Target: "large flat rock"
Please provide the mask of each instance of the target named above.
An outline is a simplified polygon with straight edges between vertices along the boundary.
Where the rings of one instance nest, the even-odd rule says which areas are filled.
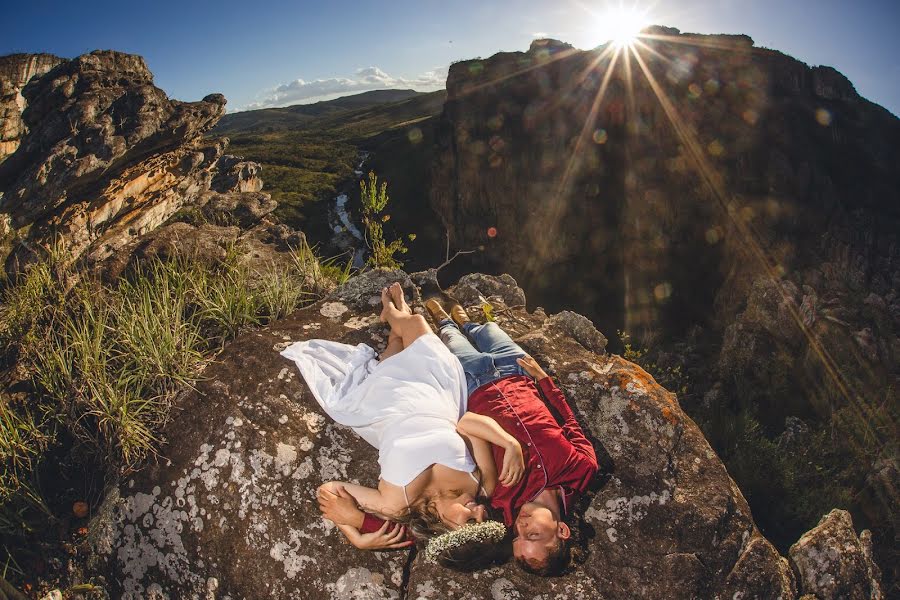
[[[325,300],[297,312],[272,327],[247,333],[235,341],[207,368],[197,390],[181,399],[158,463],[125,480],[95,524],[94,540],[112,581],[120,582],[123,597],[308,598],[703,598],[724,597],[793,598],[795,582],[786,562],[757,531],[744,498],[693,422],[681,410],[674,395],[661,388],[645,371],[621,358],[587,350],[565,325],[572,322],[583,340],[597,340],[579,319],[547,317],[542,311],[530,314],[521,308],[503,311],[503,295],[515,286],[498,286],[492,299],[502,325],[553,372],[607,466],[584,505],[579,525],[585,559],[562,578],[544,579],[524,574],[512,563],[476,574],[461,574],[424,564],[420,554],[359,552],[344,542],[338,530],[320,518],[314,492],[324,480],[343,479],[375,486],[378,476],[377,453],[350,430],[324,416],[293,364],[277,354],[289,342],[317,337],[382,347],[387,331],[378,321],[378,291],[387,281],[402,280],[411,294],[411,281],[403,272],[376,272],[357,278]]]

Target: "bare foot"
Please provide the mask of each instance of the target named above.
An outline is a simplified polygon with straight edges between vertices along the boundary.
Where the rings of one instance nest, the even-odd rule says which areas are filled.
[[[413,314],[412,310],[405,300],[405,296],[402,287],[398,282],[394,282],[389,288],[389,294],[395,306],[397,306],[400,311],[409,314]]]
[[[387,287],[382,289],[381,298],[383,306],[383,309],[379,317],[381,322],[387,322],[387,312],[391,306],[395,306],[390,295]]]

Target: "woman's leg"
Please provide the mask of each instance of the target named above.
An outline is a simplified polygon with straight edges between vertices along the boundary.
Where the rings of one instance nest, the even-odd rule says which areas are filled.
[[[404,348],[401,336],[396,333],[392,329],[389,334],[388,341],[384,351],[380,355],[380,360],[384,360],[402,351]]]
[[[402,337],[398,332],[391,328],[388,339],[387,346],[380,356],[380,360],[384,360],[398,353],[404,349]],[[400,311],[409,315],[413,314],[412,310],[406,302],[402,288],[398,283],[394,283],[387,289],[392,302]]]
[[[407,347],[422,335],[431,334],[431,330],[424,318],[420,315],[411,314],[400,309],[394,304],[388,288],[383,288],[382,293],[382,300],[383,308],[380,319],[390,325],[392,334],[400,338],[403,348]]]

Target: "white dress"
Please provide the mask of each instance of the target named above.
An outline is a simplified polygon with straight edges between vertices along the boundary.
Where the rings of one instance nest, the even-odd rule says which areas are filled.
[[[437,463],[460,471],[472,473],[476,466],[463,440],[456,431],[456,423],[466,410],[467,397],[465,376],[460,362],[434,334],[424,334],[399,353],[378,363],[374,349],[364,344],[354,346],[326,340],[314,340],[295,342],[280,353],[295,362],[319,404],[336,422],[349,426],[379,451],[381,479],[403,488],[430,466]]]

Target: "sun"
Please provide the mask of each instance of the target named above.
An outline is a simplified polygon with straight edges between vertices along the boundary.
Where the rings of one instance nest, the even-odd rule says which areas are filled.
[[[609,41],[615,46],[620,48],[630,46],[635,42],[641,30],[649,24],[646,13],[634,7],[629,8],[620,6],[606,11],[597,16],[597,33],[603,42]]]

